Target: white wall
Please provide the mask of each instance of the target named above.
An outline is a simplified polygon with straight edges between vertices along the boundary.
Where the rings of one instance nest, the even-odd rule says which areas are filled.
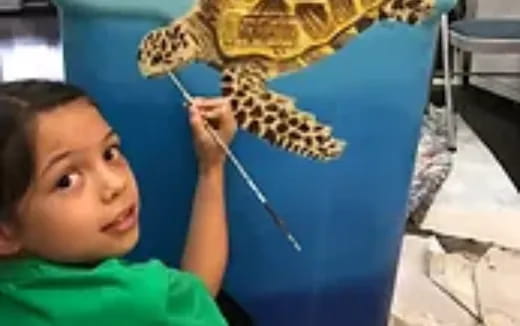
[[[520,0],[478,0],[477,18],[515,18],[520,19]],[[472,67],[473,71],[509,71],[520,72],[520,55],[487,55],[480,54],[475,55]],[[477,77],[472,77],[471,82],[473,84],[491,91],[495,93],[515,100],[520,102],[520,78],[485,77],[487,78]]]

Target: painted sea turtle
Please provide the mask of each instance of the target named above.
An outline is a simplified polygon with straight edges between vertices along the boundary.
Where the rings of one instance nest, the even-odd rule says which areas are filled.
[[[318,121],[315,116],[298,108],[292,98],[268,88],[266,82],[283,74],[297,71],[318,60],[332,54],[344,46],[349,40],[381,19],[392,19],[411,24],[417,24],[431,13],[435,0],[199,0],[198,5],[184,17],[172,21],[169,25],[150,31],[143,39],[139,47],[138,56],[139,69],[144,76],[151,77],[162,75],[195,61],[204,62],[221,72],[221,88],[223,96],[229,96],[234,113],[239,126],[278,147],[305,157],[327,161],[338,157],[344,150],[345,142],[332,136],[332,128]]]

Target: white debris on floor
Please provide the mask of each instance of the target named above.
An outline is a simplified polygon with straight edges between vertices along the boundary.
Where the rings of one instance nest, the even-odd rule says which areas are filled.
[[[395,290],[392,307],[392,312],[394,316],[404,322],[406,326],[430,326],[433,321],[435,326],[446,326],[450,325],[461,326],[476,326],[474,318],[458,305],[429,279],[427,275],[428,259],[431,245],[435,246],[436,241],[434,237],[428,238],[424,238],[416,236],[406,236],[403,243],[400,262],[396,281]]]
[[[406,321],[396,316],[392,316],[389,326],[458,326],[452,323],[448,324],[442,323],[437,320],[430,314],[415,314],[415,315],[411,313],[406,316]]]
[[[520,253],[496,248],[492,248],[488,252],[480,261],[476,268],[476,273],[477,293],[486,326],[520,326]]]
[[[520,253],[492,246],[482,258],[468,253],[445,253],[434,237],[425,238],[411,235],[404,238],[392,309],[391,326],[460,326],[471,325],[494,326],[520,326]]]
[[[458,303],[462,307],[467,310],[469,314],[476,317],[475,320],[479,320],[479,313],[475,285],[475,266],[476,262],[475,258],[470,260],[465,256],[461,254],[446,254],[443,250],[431,249],[428,256],[427,269],[427,274],[431,281],[438,287],[448,292],[452,299]]]
[[[422,224],[421,229],[431,231],[435,233],[493,243],[503,247],[520,249],[520,237],[518,233],[520,229],[520,195],[507,175],[487,147],[480,141],[478,137],[462,119],[458,119],[458,134],[457,143],[458,149],[454,156],[453,169],[438,193]]]

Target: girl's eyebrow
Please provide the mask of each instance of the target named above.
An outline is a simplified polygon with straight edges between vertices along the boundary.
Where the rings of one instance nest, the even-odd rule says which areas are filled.
[[[72,153],[72,151],[65,151],[54,156],[49,160],[46,166],[42,171],[41,176],[45,175],[46,172],[51,169],[54,165],[70,156]]]
[[[48,162],[45,167],[42,171],[40,175],[41,176],[45,175],[46,172],[54,166],[54,165],[70,156],[73,152],[73,151],[68,150],[70,151],[65,151],[57,154],[52,157]],[[110,129],[100,142],[103,143],[113,137],[117,137],[117,135],[114,131],[114,130]]]

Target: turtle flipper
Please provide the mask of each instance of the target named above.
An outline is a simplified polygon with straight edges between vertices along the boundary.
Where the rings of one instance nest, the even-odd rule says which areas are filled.
[[[381,8],[380,13],[381,18],[388,18],[407,23],[413,25],[424,20],[432,14],[436,0],[392,0],[386,5]]]
[[[146,34],[141,41],[139,47],[137,56],[139,69],[142,75],[149,77],[153,77],[166,74],[170,71],[174,71],[179,68],[190,63],[197,58],[197,53],[200,47],[198,41],[189,25],[184,21],[172,23],[168,26],[155,29]]]
[[[222,74],[222,92],[224,96],[230,97],[232,108],[238,124],[242,128],[277,147],[308,158],[326,161],[336,158],[342,154],[345,145],[343,141],[332,137],[331,128],[321,123],[312,115],[296,108],[293,100],[271,90],[266,89],[265,84],[267,76],[261,66],[252,62],[242,62],[227,67]]]

